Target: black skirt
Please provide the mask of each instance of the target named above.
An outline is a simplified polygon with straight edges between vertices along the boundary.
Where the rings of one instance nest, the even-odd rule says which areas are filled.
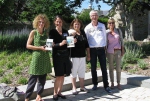
[[[53,54],[53,63],[55,74],[55,76],[69,76],[71,72],[71,66],[69,58],[69,54],[68,50],[59,50]]]

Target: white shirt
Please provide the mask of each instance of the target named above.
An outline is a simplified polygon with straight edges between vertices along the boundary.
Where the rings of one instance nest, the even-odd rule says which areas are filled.
[[[85,28],[84,30],[86,34],[88,40],[89,46],[90,48],[95,47],[105,47],[106,45],[106,29],[104,24],[99,22],[98,21],[98,25],[97,26],[93,26],[92,23],[88,24]]]

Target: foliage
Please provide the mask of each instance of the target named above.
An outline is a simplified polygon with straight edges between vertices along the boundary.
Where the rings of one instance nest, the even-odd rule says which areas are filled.
[[[149,43],[144,43],[141,45],[142,49],[145,54],[150,55],[150,43],[148,42]]]
[[[1,26],[0,24],[0,29],[5,28],[4,25],[10,25],[8,24],[19,22],[24,23],[24,21],[28,21],[31,22],[36,15],[40,13],[44,13],[48,15],[49,19],[52,21],[54,17],[54,16],[59,15],[65,16],[64,17],[67,22],[69,20],[70,22],[71,14],[73,14],[75,11],[76,7],[80,7],[81,3],[85,0],[76,0],[72,1],[68,0],[1,0],[0,3],[0,10],[1,14],[0,19]]]
[[[22,50],[18,49],[20,50],[17,50],[13,51],[15,50],[0,51],[0,68],[1,66],[0,71],[0,83],[5,83],[9,84],[12,83],[17,85],[18,84],[27,84],[27,81],[30,75],[28,72],[29,67],[32,57],[32,52],[31,52],[26,49],[27,50]],[[48,80],[52,78],[48,73],[47,80]],[[52,62],[51,64],[53,65]],[[15,82],[14,80],[15,78]],[[50,55],[51,57],[51,54]]]
[[[89,12],[92,10],[88,9],[84,9],[86,10],[82,10],[84,11],[80,13],[77,17],[78,18],[84,23],[86,24],[91,22],[90,21]]]
[[[140,69],[141,68],[143,70],[147,68],[147,64],[142,60],[138,60],[137,63]]]
[[[25,84],[23,85],[27,84],[28,81],[27,78],[24,77],[20,77],[18,81],[18,84]]]
[[[32,53],[26,49],[25,51],[20,50],[12,51],[14,50],[6,51],[0,51],[0,68],[1,66],[0,73],[0,83],[5,83],[9,84],[13,82],[13,84],[27,84],[27,79],[30,75],[28,73],[29,66],[32,58]],[[121,65],[123,70],[126,70],[129,63],[136,64],[138,64],[141,69],[145,69],[146,65],[143,60],[141,63],[142,56],[143,58],[143,53],[141,51],[141,47],[136,43],[138,42],[125,42],[126,53],[125,54],[122,59],[123,60]],[[15,65],[11,65],[12,67],[12,69],[7,69],[7,64],[13,64],[14,62],[14,60],[16,64]],[[135,68],[131,70],[129,71],[133,73],[135,72],[137,68]],[[52,78],[50,74],[49,74],[48,73],[47,80]],[[87,63],[87,69],[90,69],[90,63]],[[97,66],[100,67],[99,63],[98,62]],[[16,81],[13,80],[15,79]],[[23,74],[23,78],[22,76]]]
[[[0,82],[8,84],[12,83],[11,82],[11,78],[8,76],[4,77],[0,80]]]
[[[144,54],[141,47],[135,42],[126,42],[125,45],[126,52],[123,57],[122,59],[123,63],[136,63],[138,60],[139,59],[143,57],[144,55]]]
[[[0,68],[0,76],[4,75],[3,74],[3,70],[4,69]]]
[[[18,49],[20,48],[21,49],[25,49],[26,48],[26,44],[28,36],[28,35],[30,31],[30,30],[25,28],[20,31],[16,31],[12,30],[10,31],[6,31],[4,35],[0,33],[0,48],[3,49],[12,49],[10,50],[15,49],[13,50]]]
[[[91,10],[92,9],[86,9],[82,11],[77,17],[78,18],[85,24],[87,24],[91,22],[91,20],[89,14]],[[99,17],[98,20],[99,21],[105,24],[106,26],[108,19],[108,17]]]

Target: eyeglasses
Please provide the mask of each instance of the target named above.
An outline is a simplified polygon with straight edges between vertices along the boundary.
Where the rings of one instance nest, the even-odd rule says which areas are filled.
[[[110,22],[107,24],[114,24],[114,22]]]

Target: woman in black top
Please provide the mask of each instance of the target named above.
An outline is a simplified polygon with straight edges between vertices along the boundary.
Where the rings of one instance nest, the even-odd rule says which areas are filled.
[[[71,76],[72,84],[73,89],[72,87],[73,92],[71,92],[75,95],[79,93],[76,90],[76,79],[77,75],[78,75],[80,83],[80,91],[88,92],[88,91],[84,86],[84,79],[86,67],[86,49],[89,54],[89,46],[84,30],[81,30],[82,26],[83,26],[81,21],[79,19],[75,19],[71,22],[70,29],[69,31],[68,31],[70,35],[72,34],[77,40],[76,44],[75,42],[75,47],[71,48],[71,57],[73,65]],[[87,61],[90,61],[90,53],[87,57]]]
[[[67,48],[67,44],[66,37],[69,35],[67,30],[66,30],[62,28],[63,22],[63,18],[62,20],[61,16],[56,16],[54,20],[54,25],[55,23],[56,28],[51,30],[50,31],[49,35],[50,39],[53,39],[53,43],[54,42],[52,55],[53,59],[53,63],[56,79],[54,85],[54,91],[53,98],[54,100],[58,100],[58,97],[62,97],[60,98],[66,99],[66,97],[65,96],[61,94],[62,87],[64,82],[64,76],[69,76],[71,72],[71,67],[69,63],[69,53]]]

